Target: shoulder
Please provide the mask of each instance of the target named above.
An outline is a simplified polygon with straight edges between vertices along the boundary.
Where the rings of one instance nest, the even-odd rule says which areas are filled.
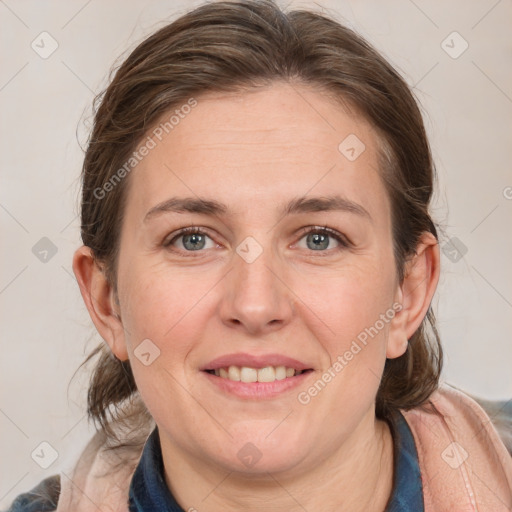
[[[512,400],[506,401],[495,401],[482,399],[447,384],[443,384],[431,397],[430,401],[442,415],[448,426],[456,430],[467,429],[473,432],[475,437],[482,441],[488,440],[498,444],[504,444],[508,452],[512,455]]]
[[[511,402],[483,400],[462,391],[448,384],[441,384],[424,405],[407,411],[402,411],[408,422],[418,435],[431,433],[437,438],[443,439],[447,437],[453,440],[462,439],[470,446],[474,447],[480,444],[492,452],[493,447],[501,453],[512,450],[511,441],[512,411]]]
[[[473,395],[469,395],[474,401],[478,403],[485,412],[491,421],[494,427],[497,431],[511,456],[512,456],[512,399],[497,401],[482,399]]]
[[[60,492],[60,475],[56,474],[43,480],[31,490],[16,497],[10,507],[6,512],[52,512],[56,510]]]
[[[482,406],[472,396],[446,384],[441,384],[424,405],[408,410],[401,410],[412,432],[417,449],[424,490],[426,510],[476,510],[476,505],[483,510],[501,511],[506,509],[502,504],[512,502],[512,459],[494,423]],[[503,407],[504,415],[509,412]]]

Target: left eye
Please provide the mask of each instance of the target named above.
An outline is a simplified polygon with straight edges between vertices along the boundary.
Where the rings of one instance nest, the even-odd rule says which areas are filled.
[[[348,245],[343,239],[341,235],[334,231],[327,228],[315,228],[311,229],[308,229],[305,234],[300,240],[298,246],[302,240],[306,241],[306,248],[315,251],[323,251],[327,249],[334,249],[342,247],[347,247]],[[335,247],[332,247],[331,239],[335,241]]]

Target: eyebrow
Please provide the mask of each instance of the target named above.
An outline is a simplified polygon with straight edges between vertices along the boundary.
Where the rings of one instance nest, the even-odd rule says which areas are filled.
[[[309,197],[304,196],[292,199],[281,210],[281,215],[287,215],[305,213],[318,212],[341,211],[354,214],[366,219],[372,222],[372,218],[369,212],[361,205],[338,195],[323,197]],[[150,209],[145,216],[144,222],[148,222],[151,219],[162,214],[171,212],[178,213],[196,213],[214,216],[229,215],[229,210],[228,206],[215,200],[211,200],[197,197],[173,197],[157,205]]]

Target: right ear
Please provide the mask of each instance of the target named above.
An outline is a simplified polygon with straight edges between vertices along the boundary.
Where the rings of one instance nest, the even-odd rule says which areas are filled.
[[[98,264],[92,253],[92,249],[85,245],[75,251],[73,259],[73,270],[79,285],[81,294],[92,320],[101,336],[109,346],[113,354],[122,361],[128,360],[128,354],[125,339],[123,326],[113,288],[107,280],[103,270]]]

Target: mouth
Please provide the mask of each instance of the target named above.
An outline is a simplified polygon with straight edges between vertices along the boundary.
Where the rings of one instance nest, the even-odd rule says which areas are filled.
[[[312,372],[312,369],[298,369],[281,365],[277,366],[266,366],[259,368],[244,366],[231,365],[214,369],[209,369],[203,370],[208,374],[231,381],[246,383],[272,383],[276,381],[282,381],[293,378],[302,374]]]
[[[305,381],[314,373],[313,367],[309,364],[283,354],[271,353],[264,354],[232,353],[218,357],[199,368],[213,389],[222,394],[243,399],[258,400],[272,399],[290,393],[301,385],[305,385]]]

